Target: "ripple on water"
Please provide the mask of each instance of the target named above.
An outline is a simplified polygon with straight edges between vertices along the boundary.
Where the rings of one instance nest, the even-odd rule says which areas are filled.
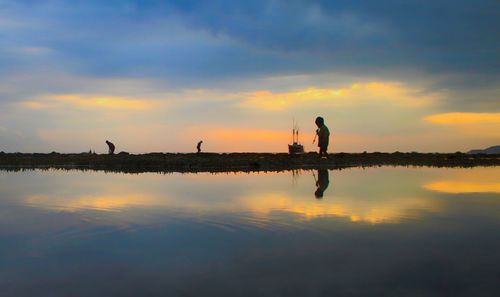
[[[320,233],[313,225],[305,223],[303,218],[295,214],[284,211],[275,211],[267,215],[251,212],[202,213],[185,211],[174,209],[151,210],[134,208],[126,210],[110,212],[91,209],[86,209],[71,214],[80,216],[78,223],[56,229],[44,235],[56,240],[82,238],[89,238],[121,233],[133,233],[148,229],[155,229],[176,228],[180,230],[191,229],[212,229],[224,233],[255,233],[259,232],[270,233],[305,231]]]

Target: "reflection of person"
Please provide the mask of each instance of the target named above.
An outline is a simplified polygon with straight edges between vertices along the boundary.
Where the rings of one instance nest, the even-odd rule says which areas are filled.
[[[316,181],[316,186],[317,188],[314,194],[317,199],[321,199],[323,197],[324,191],[328,188],[329,184],[329,173],[327,169],[318,169],[318,178]]]
[[[107,144],[109,149],[108,153],[111,155],[114,154],[115,149],[115,145],[109,141],[107,140],[106,139],[106,144]]]
[[[328,157],[327,151],[329,143],[329,139],[330,133],[328,128],[324,123],[324,119],[321,117],[317,117],[315,121],[315,125],[316,124],[318,128],[316,131],[318,138],[319,156],[321,157],[323,156]]]
[[[204,141],[199,141],[197,144],[197,152],[200,153],[201,153],[201,146],[203,142]]]

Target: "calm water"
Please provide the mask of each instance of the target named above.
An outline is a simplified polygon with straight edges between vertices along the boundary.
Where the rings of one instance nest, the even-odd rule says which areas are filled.
[[[136,175],[95,172],[57,171],[0,172],[0,296],[307,296],[499,296],[500,268],[500,168],[451,169],[415,168],[382,168],[247,174],[142,174]]]

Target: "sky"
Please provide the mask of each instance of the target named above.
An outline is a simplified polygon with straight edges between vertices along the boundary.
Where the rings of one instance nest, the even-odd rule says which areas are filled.
[[[330,152],[396,151],[453,152],[500,145],[500,39],[497,32],[500,27],[500,3],[495,0],[414,0],[342,1],[298,0],[131,1],[0,0],[0,152],[107,152],[106,140],[114,141],[118,152],[195,152],[197,141],[203,140],[203,150],[214,152],[284,152],[291,141],[291,129],[295,121],[300,129],[300,140],[308,152],[317,149],[313,143],[316,116],[323,116],[331,133]]]

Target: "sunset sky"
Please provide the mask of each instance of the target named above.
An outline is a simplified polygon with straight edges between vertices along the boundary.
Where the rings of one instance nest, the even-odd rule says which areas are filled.
[[[193,152],[199,139],[204,141],[204,150],[215,152],[282,152],[291,140],[291,129],[294,119],[298,124],[306,150],[314,150],[315,116],[323,116],[332,134],[330,150],[335,152],[392,151],[454,152],[500,145],[500,5],[497,0],[418,0],[340,1],[302,0],[137,1],[126,0],[92,1],[72,1],[0,0],[0,152],[82,152],[91,149],[101,153],[108,151],[104,141],[108,139],[115,143],[118,151],[138,152]]]

